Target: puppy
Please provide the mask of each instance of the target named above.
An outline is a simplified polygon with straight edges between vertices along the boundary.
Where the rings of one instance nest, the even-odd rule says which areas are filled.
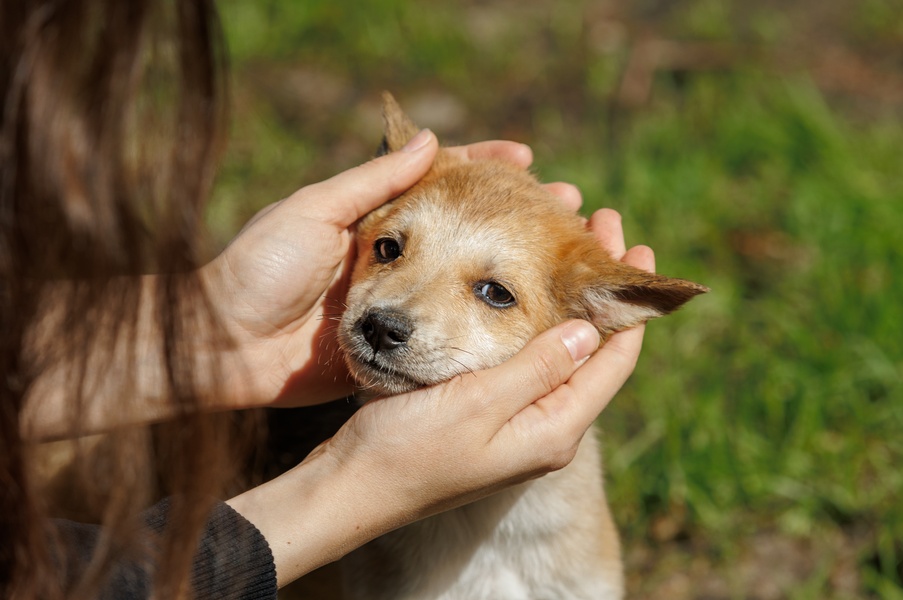
[[[340,344],[353,377],[367,396],[396,394],[442,382],[462,373],[494,366],[512,356],[537,334],[571,317],[594,322],[604,341],[613,333],[670,312],[707,288],[694,283],[643,272],[607,256],[579,217],[566,209],[527,172],[500,161],[462,162],[441,150],[430,173],[410,191],[366,216],[357,228],[358,257],[339,330]],[[376,539],[343,559],[345,596],[354,600],[415,600],[616,599],[624,595],[618,536],[604,496],[600,450],[594,433],[588,433],[571,464],[557,472],[474,503],[421,521]],[[418,130],[388,93],[384,97],[385,152],[399,150]]]

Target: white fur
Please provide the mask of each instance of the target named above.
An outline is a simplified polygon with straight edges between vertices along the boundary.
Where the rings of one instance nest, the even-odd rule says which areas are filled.
[[[461,508],[440,514],[377,539],[343,559],[345,597],[351,600],[618,600],[624,595],[621,568],[615,535],[602,490],[598,446],[589,434],[582,444],[575,461],[560,471]],[[586,546],[599,547],[593,540],[609,545],[608,554],[582,551]],[[601,520],[606,526],[601,532],[590,525]]]
[[[584,292],[587,304],[594,307],[593,320],[594,324],[603,328],[609,323],[620,323],[637,324],[662,315],[655,307],[639,304],[632,304],[619,301],[612,292],[602,289],[589,289]]]

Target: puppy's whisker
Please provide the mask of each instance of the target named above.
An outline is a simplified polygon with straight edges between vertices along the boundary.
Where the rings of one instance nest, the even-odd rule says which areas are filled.
[[[451,350],[453,350],[466,354],[473,356],[475,355],[474,353],[463,348],[454,346],[447,347]]]
[[[331,304],[344,309],[348,309],[348,304],[344,301],[337,298],[326,296],[324,299],[324,305],[328,305]]]
[[[458,374],[461,375],[466,373],[472,375],[474,374],[474,370],[464,363],[454,358],[449,357],[449,359],[462,367],[463,371]]]

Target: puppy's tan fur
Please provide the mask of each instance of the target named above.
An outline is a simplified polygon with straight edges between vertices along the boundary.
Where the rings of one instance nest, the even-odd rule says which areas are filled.
[[[364,218],[358,226],[358,255],[339,338],[351,372],[366,394],[393,394],[444,381],[457,375],[495,365],[510,357],[540,332],[569,318],[584,318],[595,324],[603,337],[672,311],[707,288],[694,283],[646,273],[614,260],[604,252],[579,217],[561,206],[529,173],[500,161],[462,162],[442,150],[430,173],[410,191]],[[572,464],[557,472],[486,499],[409,526],[375,540],[344,559],[346,596],[353,599],[577,599],[598,600],[622,597],[623,589],[618,539],[603,493],[600,451],[594,434],[587,434]],[[385,95],[386,151],[398,151],[418,130],[389,95]]]

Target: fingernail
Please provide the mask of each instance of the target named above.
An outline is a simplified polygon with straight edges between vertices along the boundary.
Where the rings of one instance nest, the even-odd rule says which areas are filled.
[[[561,340],[568,350],[572,358],[576,362],[580,362],[586,359],[598,348],[599,342],[599,335],[597,330],[587,322],[583,321],[575,321],[568,324],[561,332]]]
[[[402,152],[414,152],[423,148],[429,143],[432,137],[432,132],[428,129],[422,129],[402,147]]]

